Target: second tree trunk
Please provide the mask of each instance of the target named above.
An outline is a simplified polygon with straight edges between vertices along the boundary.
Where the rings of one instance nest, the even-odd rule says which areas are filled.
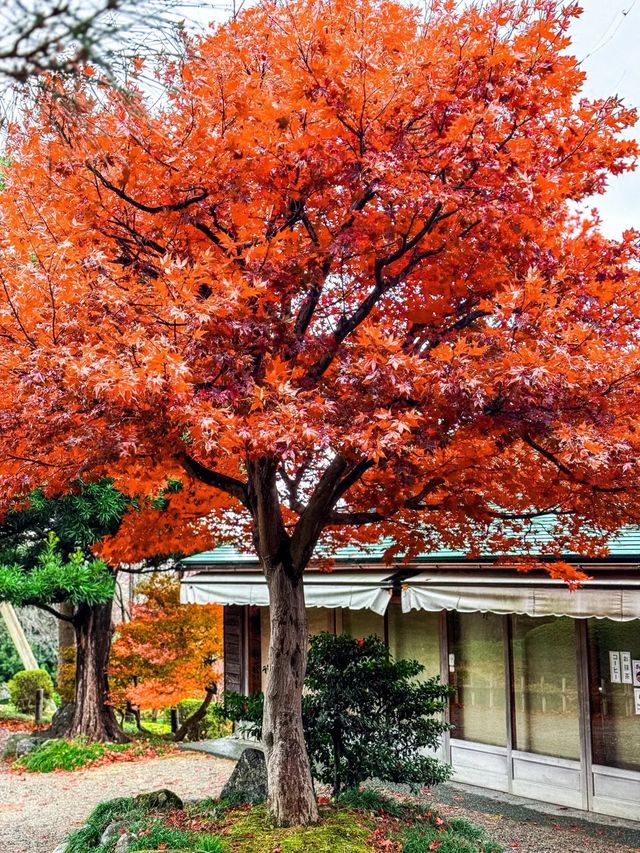
[[[111,617],[112,604],[98,605],[79,605],[74,618],[76,637],[76,670],[75,709],[69,733],[72,736],[83,736],[91,741],[114,742],[125,742],[127,738],[118,726],[113,710],[108,704],[108,684],[107,669],[112,636]]]

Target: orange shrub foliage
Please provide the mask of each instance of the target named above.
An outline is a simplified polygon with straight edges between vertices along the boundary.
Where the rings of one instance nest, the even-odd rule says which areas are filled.
[[[138,590],[145,598],[144,602],[134,606],[131,622],[119,624],[117,638],[112,645],[109,672],[113,687],[112,698],[114,704],[129,702],[142,710],[159,709],[175,705],[184,699],[203,698],[206,687],[217,679],[219,671],[215,664],[222,656],[222,608],[215,605],[182,605],[179,601],[179,583],[175,578],[156,573],[139,585]]]

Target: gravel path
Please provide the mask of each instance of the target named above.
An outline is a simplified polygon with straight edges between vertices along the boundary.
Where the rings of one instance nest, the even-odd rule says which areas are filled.
[[[167,787],[183,798],[203,798],[217,795],[233,769],[233,762],[199,753],[181,753],[139,763],[121,763],[79,772],[61,772],[48,774],[10,773],[4,763],[0,763],[0,853],[51,853],[70,831],[81,826],[92,809],[101,801]]]
[[[548,812],[538,811],[524,800],[513,798],[509,801],[473,793],[453,785],[444,785],[434,791],[440,812],[446,817],[461,817],[485,829],[492,839],[503,844],[507,851],[513,850],[522,853],[631,853],[640,853],[640,823],[634,825],[612,818],[599,822],[595,816],[581,817],[583,813],[551,806]]]

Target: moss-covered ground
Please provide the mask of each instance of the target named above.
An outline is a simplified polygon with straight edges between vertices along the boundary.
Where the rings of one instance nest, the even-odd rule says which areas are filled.
[[[502,848],[490,840],[483,831],[463,821],[446,821],[431,809],[366,790],[346,794],[339,803],[322,805],[320,823],[311,827],[278,828],[272,824],[265,806],[240,806],[209,800],[179,808],[149,809],[130,799],[121,799],[102,804],[92,813],[85,826],[70,837],[66,853],[112,853],[122,834],[127,834],[127,853],[149,853],[153,851],[197,853],[431,853],[499,853]],[[115,821],[115,833],[101,845],[104,830]]]

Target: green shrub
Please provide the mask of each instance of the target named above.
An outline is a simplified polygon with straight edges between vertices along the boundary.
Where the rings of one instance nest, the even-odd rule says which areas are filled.
[[[7,684],[11,694],[11,699],[16,708],[23,713],[33,713],[35,709],[35,700],[36,690],[43,689],[45,701],[51,699],[55,687],[50,676],[45,670],[38,669],[34,670],[24,670],[16,673]]]
[[[107,752],[122,752],[131,748],[131,744],[118,744],[90,743],[81,738],[71,740],[58,740],[54,739],[46,740],[32,752],[15,762],[13,766],[31,772],[51,772],[57,770],[75,770],[101,757]]]
[[[394,660],[384,642],[376,636],[356,639],[349,636],[322,633],[310,639],[303,708],[304,730],[314,778],[333,787],[334,797],[347,787],[352,788],[371,778],[389,782],[400,782],[421,786],[430,786],[446,780],[450,775],[450,767],[423,753],[425,749],[436,749],[447,726],[442,718],[451,690],[436,677],[422,683],[416,679],[425,669],[415,660]],[[224,693],[225,713],[232,719],[249,721],[256,736],[261,736],[263,696],[240,697]]]

